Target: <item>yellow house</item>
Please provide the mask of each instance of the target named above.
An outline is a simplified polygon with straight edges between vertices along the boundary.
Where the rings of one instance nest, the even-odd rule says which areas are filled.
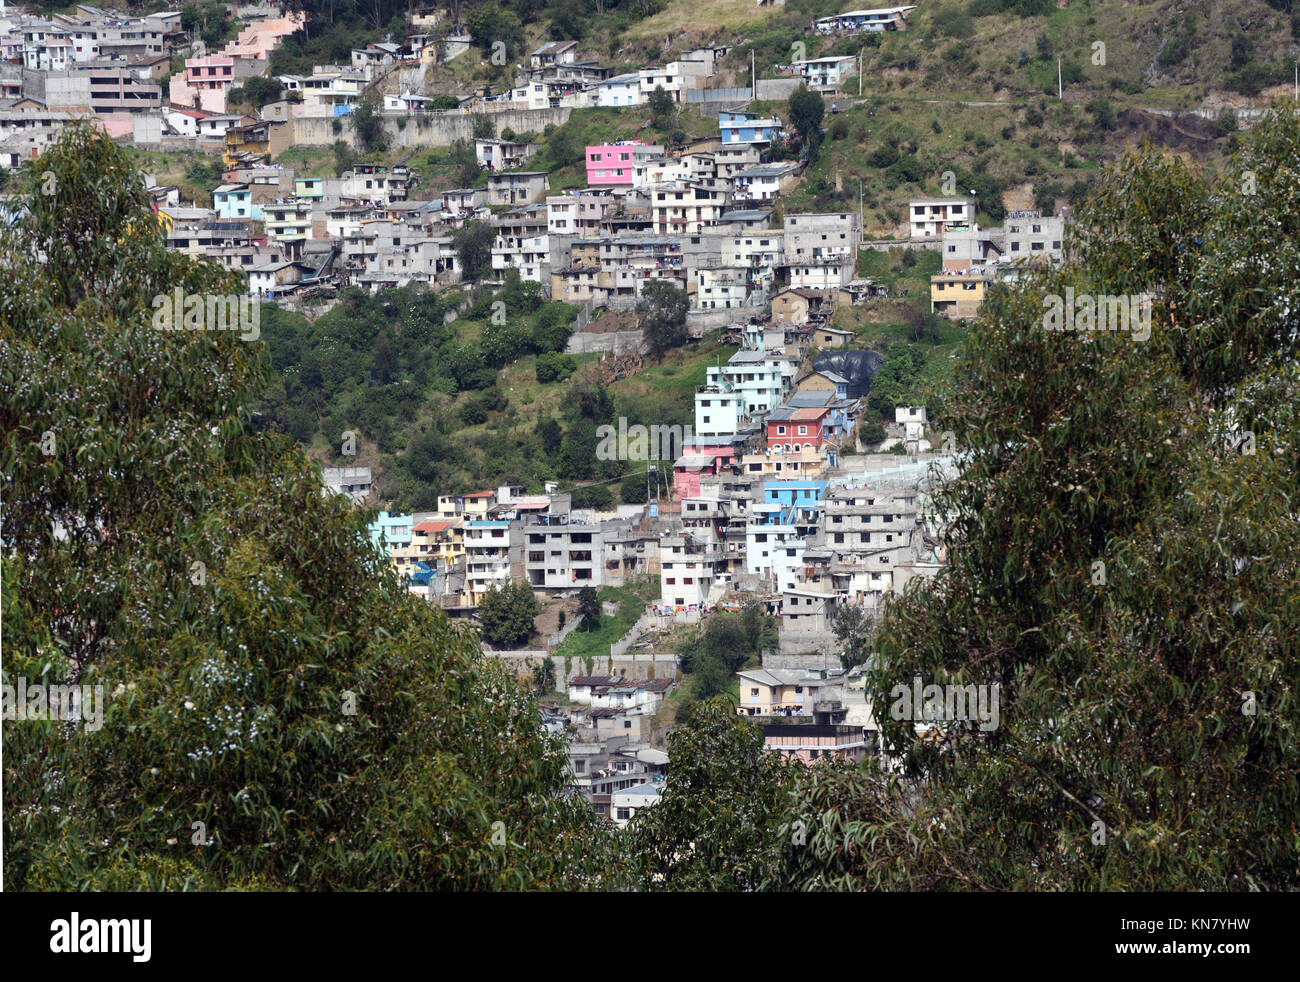
[[[291,146],[293,142],[292,125],[284,121],[267,120],[233,127],[226,131],[226,140],[223,161],[227,169],[235,166],[241,154],[248,153],[268,156],[273,159]]]
[[[931,276],[931,294],[932,312],[954,318],[969,318],[975,316],[985,297],[987,285],[993,281],[993,275],[980,272],[947,271]]]
[[[462,529],[459,523],[445,520],[427,520],[414,525],[412,531],[412,548],[415,560],[424,562],[442,569],[446,568],[464,555],[464,550]]]
[[[793,673],[778,673],[761,669],[737,672],[740,682],[740,703],[736,710],[739,715],[756,716],[769,716],[788,711],[798,714],[805,705],[805,687],[802,680],[791,677]]]

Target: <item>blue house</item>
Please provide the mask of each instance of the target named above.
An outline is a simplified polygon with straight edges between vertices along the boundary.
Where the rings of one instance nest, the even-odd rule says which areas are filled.
[[[754,509],[760,514],[755,524],[795,526],[816,524],[822,509],[822,501],[828,486],[828,481],[779,480],[765,482],[762,506]]]
[[[781,120],[774,118],[762,118],[752,113],[723,111],[719,116],[719,123],[721,139],[724,144],[735,143],[770,142],[779,135],[781,128]]]
[[[251,199],[251,192],[247,184],[231,184],[217,187],[213,193],[213,205],[218,217],[228,219],[249,219],[260,218],[260,214],[255,216]]]

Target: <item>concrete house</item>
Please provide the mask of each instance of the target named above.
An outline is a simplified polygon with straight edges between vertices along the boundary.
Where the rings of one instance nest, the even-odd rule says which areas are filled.
[[[974,199],[970,197],[944,197],[940,198],[921,198],[909,200],[909,237],[914,240],[941,239],[947,227],[967,225],[974,221]]]
[[[547,172],[535,172],[514,171],[493,174],[487,179],[488,204],[512,207],[530,204],[536,201],[545,194],[548,184]]]

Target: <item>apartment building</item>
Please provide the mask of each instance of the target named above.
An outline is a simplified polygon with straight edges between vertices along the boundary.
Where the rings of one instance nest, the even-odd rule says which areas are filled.
[[[714,545],[687,534],[664,535],[660,544],[660,605],[672,608],[688,609],[715,602],[729,588],[728,561],[724,553]]]
[[[506,521],[477,519],[466,521],[463,526],[463,539],[465,555],[465,593],[467,606],[477,606],[491,587],[501,588],[509,581],[522,578],[523,568],[522,553],[523,531],[521,527]]]
[[[550,284],[550,266],[549,205],[532,204],[522,208],[513,209],[499,216],[492,253],[492,268],[494,277],[504,276],[507,269],[517,269],[522,280]]]
[[[603,538],[601,526],[570,522],[568,514],[552,515],[537,515],[523,528],[525,573],[527,580],[535,591],[565,593],[585,587],[603,586]]]
[[[727,193],[695,182],[679,182],[654,189],[652,196],[652,214],[655,232],[662,235],[699,235],[707,228],[711,227],[724,210],[727,203]]]

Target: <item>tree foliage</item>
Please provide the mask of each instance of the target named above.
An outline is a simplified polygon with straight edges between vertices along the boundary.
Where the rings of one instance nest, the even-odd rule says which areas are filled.
[[[533,699],[437,608],[410,596],[369,541],[364,514],[321,492],[317,467],[290,441],[249,427],[248,406],[270,368],[258,345],[233,332],[161,331],[152,326],[155,295],[238,293],[239,279],[216,265],[168,251],[138,175],[111,141],[78,124],[36,160],[24,218],[0,241],[0,357],[5,368],[0,410],[6,498],[3,516],[3,656],[6,681],[104,685],[106,708],[101,728],[32,720],[5,723],[4,858],[10,888],[35,890],[216,889],[525,889],[598,885],[606,839],[586,810],[565,795],[564,756],[543,734]],[[496,821],[507,844],[491,845]]]
[[[541,612],[541,608],[530,586],[522,582],[511,581],[499,588],[494,585],[490,588],[479,606],[479,615],[484,637],[491,644],[498,647],[518,647],[526,643],[533,632],[535,619]]]
[[[686,317],[688,304],[685,292],[666,280],[654,280],[645,284],[642,289],[642,299],[637,308],[647,350],[654,358],[661,359],[668,350],[682,346],[687,341]]]

